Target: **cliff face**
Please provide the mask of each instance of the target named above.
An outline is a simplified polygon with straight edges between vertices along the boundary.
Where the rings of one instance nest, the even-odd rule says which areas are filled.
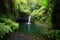
[[[53,28],[56,29],[60,29],[60,0],[56,0],[55,5],[53,11],[52,16]]]

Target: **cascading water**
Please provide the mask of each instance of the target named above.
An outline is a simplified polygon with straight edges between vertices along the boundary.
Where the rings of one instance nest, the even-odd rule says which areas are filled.
[[[28,24],[27,22],[28,28],[28,34],[30,31],[30,26],[31,22],[30,24],[31,19],[31,15],[29,15],[28,20]]]
[[[30,23],[31,19],[31,15],[29,15],[28,19],[28,23],[26,24],[32,24]]]

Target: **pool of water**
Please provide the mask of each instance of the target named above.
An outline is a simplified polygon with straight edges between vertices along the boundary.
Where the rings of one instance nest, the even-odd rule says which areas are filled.
[[[9,35],[8,35],[2,39],[5,40],[48,40],[48,38],[42,35],[41,31],[47,27],[41,26],[39,26],[34,24],[30,24],[22,23],[24,24],[20,24],[18,31],[15,31]]]
[[[19,28],[20,32],[21,33],[33,35],[41,35],[41,30],[45,28],[46,27],[39,26],[32,24],[21,24]]]

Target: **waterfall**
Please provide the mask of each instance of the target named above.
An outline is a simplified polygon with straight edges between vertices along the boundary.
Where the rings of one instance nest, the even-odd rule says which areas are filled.
[[[30,26],[31,22],[30,24],[31,19],[31,15],[29,15],[28,20],[28,24],[27,22],[28,26],[28,33],[30,33]]]
[[[26,24],[30,24],[31,19],[31,15],[29,15],[28,19],[28,23]]]

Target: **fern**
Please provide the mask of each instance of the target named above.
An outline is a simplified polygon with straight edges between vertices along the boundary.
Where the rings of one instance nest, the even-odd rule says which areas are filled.
[[[12,19],[6,18],[5,17],[4,22],[8,25],[10,25],[13,30],[18,28],[19,24],[18,26],[18,22],[17,24],[16,22],[11,20]]]
[[[2,39],[4,34],[5,35],[7,33],[12,32],[12,30],[18,29],[18,23],[16,23],[16,22],[11,20],[10,18],[1,17],[0,20],[0,36]],[[3,19],[2,20],[2,18],[3,18]]]
[[[4,33],[9,33],[9,31],[12,32],[12,30],[9,25],[5,25],[5,23],[0,23],[0,37],[4,37],[2,36],[6,34]]]

